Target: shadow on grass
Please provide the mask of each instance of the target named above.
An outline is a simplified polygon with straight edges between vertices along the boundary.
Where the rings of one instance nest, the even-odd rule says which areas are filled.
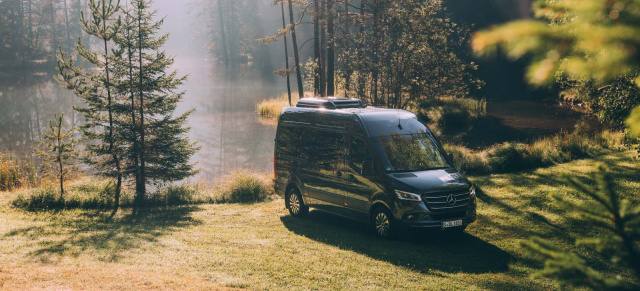
[[[141,247],[144,243],[156,243],[159,237],[167,235],[182,228],[200,224],[201,222],[192,218],[191,213],[199,208],[190,206],[183,207],[149,208],[134,216],[126,216],[108,220],[110,212],[92,211],[64,211],[50,216],[51,223],[44,226],[34,226],[18,229],[5,234],[4,237],[25,237],[32,256],[44,262],[48,262],[55,256],[78,256],[85,253],[91,253],[104,261],[116,261],[122,258],[124,253],[128,250]]]
[[[378,260],[384,261],[423,273],[427,273],[431,271],[440,271],[450,273],[460,272],[471,273],[492,273],[507,272],[513,258],[510,254],[487,242],[466,233],[458,236],[449,236],[437,231],[423,231],[411,230],[393,240],[383,240],[375,237],[367,231],[366,225],[340,217],[319,211],[311,211],[308,217],[302,219],[289,216],[280,217],[282,222],[290,231],[317,241],[362,254]]]

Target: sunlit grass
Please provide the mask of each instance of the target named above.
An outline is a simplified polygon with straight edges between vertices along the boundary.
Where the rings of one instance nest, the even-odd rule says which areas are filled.
[[[281,199],[251,204],[208,204],[153,208],[133,218],[125,210],[110,221],[104,219],[110,212],[79,210],[31,213],[9,207],[15,193],[0,194],[0,287],[8,289],[205,289],[236,288],[281,290],[302,289],[333,290],[393,289],[414,290],[549,290],[558,288],[552,281],[528,277],[543,264],[519,248],[519,242],[533,235],[549,238],[564,248],[572,247],[574,239],[588,235],[607,235],[595,227],[586,225],[574,214],[560,208],[548,197],[552,193],[560,193],[581,203],[586,203],[565,183],[564,175],[587,179],[600,161],[609,164],[620,193],[635,203],[639,202],[640,164],[631,158],[631,152],[615,152],[596,159],[584,159],[532,171],[469,178],[479,187],[478,221],[469,227],[466,235],[456,238],[443,236],[439,233],[412,233],[390,241],[376,239],[367,232],[365,225],[313,210],[307,218],[299,219],[289,216]],[[629,276],[629,271],[618,268],[585,248],[571,249],[589,261],[597,269],[609,275]]]
[[[285,107],[294,106],[298,100],[297,94],[292,94],[292,98],[291,105],[289,104],[288,95],[286,92],[277,97],[261,101],[256,106],[256,110],[259,116],[266,118],[273,118],[277,119],[280,115],[281,112]]]
[[[38,180],[35,162],[30,157],[19,157],[12,155],[4,154],[0,153],[0,191],[9,191],[22,188],[35,186],[38,184]]]

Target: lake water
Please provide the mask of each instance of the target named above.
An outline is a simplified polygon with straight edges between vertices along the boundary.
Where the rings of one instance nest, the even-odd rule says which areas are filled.
[[[179,106],[178,111],[184,111],[192,108],[197,109],[189,121],[191,141],[197,141],[202,148],[193,158],[201,172],[198,177],[207,180],[243,168],[264,172],[270,171],[272,167],[275,127],[260,123],[255,112],[255,104],[261,100],[282,93],[282,86],[278,83],[267,83],[245,76],[239,81],[228,80],[216,70],[217,63],[205,61],[201,58],[176,59],[174,67],[178,68],[180,73],[191,75],[181,89],[187,92],[183,103]],[[27,72],[14,72],[2,75],[0,79],[0,152],[9,152],[21,154],[29,153],[39,135],[39,128],[45,128],[48,120],[55,114],[65,114],[65,118],[70,121],[79,119],[79,115],[71,110],[72,105],[81,101],[67,90],[60,88],[50,75]]]

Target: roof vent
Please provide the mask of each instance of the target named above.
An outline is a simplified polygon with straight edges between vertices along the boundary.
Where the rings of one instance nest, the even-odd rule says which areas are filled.
[[[317,108],[334,109],[357,108],[366,108],[367,106],[361,100],[357,99],[352,99],[333,97],[328,97],[326,98],[306,98],[300,99],[296,105],[296,107],[303,108]]]

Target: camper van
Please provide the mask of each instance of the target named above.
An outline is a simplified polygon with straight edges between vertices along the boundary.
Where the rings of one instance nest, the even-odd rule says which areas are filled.
[[[284,198],[285,205],[292,216],[303,217],[312,208],[368,223],[376,236],[386,238],[408,228],[435,228],[450,232],[461,232],[476,219],[476,195],[474,187],[453,165],[452,160],[432,133],[413,113],[403,110],[368,107],[360,100],[339,98],[303,98],[293,107],[284,108],[279,118],[275,144],[274,167],[274,185],[276,193]]]

